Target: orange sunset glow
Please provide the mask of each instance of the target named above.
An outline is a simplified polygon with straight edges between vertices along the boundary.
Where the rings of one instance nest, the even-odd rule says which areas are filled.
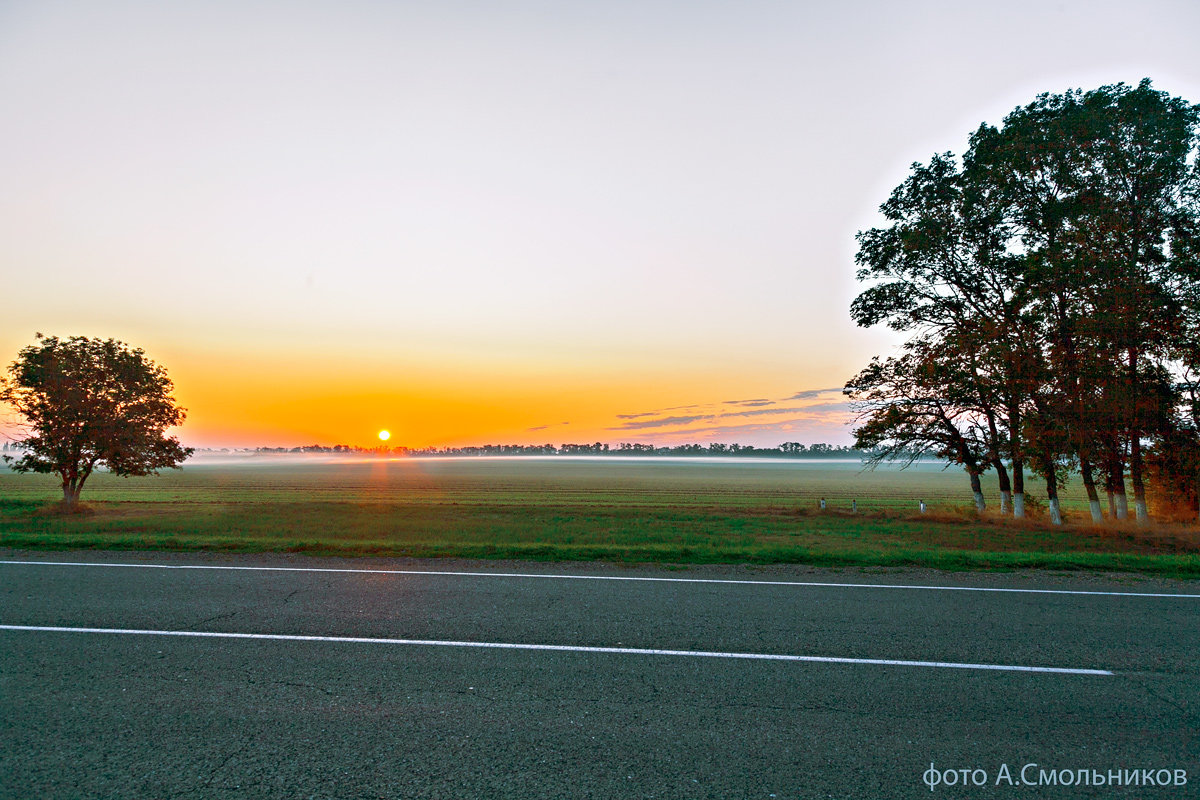
[[[183,435],[203,446],[236,446],[245,441],[264,446],[290,446],[313,443],[367,446],[381,442],[408,447],[459,446],[487,443],[529,444],[570,441],[751,441],[763,438],[764,426],[769,441],[795,431],[798,438],[833,440],[843,435],[844,410],[825,406],[841,403],[837,391],[794,400],[792,386],[772,387],[777,398],[739,398],[739,374],[726,375],[730,391],[716,392],[712,373],[681,375],[666,383],[657,383],[650,375],[631,373],[622,382],[608,375],[552,374],[478,367],[469,373],[411,367],[393,372],[375,364],[299,364],[278,375],[251,360],[224,360],[218,370],[177,358],[172,373],[178,400],[190,411]],[[758,401],[752,409],[739,404],[745,400]],[[381,421],[386,421],[387,440],[383,438]]]

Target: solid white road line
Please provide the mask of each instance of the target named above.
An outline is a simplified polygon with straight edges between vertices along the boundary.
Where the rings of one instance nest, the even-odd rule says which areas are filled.
[[[23,565],[184,570],[247,571],[274,572],[331,573],[498,578],[526,578],[531,579],[645,582],[839,588],[953,591],[1028,594],[1072,595],[1152,598],[1200,599],[1200,594],[1159,593],[956,586],[817,582],[793,581],[615,576],[420,570],[287,567],[126,563],[0,560],[0,565]]]
[[[873,659],[777,654],[724,652],[562,645],[431,640],[223,632],[189,631],[10,625],[0,624],[0,630],[35,632],[102,634],[234,639],[400,645],[615,654],[826,663],[864,665],[988,670],[993,671],[1112,676],[1113,672],[1107,670],[885,659]]]

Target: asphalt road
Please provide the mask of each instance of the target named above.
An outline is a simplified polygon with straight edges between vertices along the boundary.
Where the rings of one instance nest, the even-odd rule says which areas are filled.
[[[811,570],[804,568],[656,568],[118,553],[53,554],[0,551],[4,561],[281,567],[285,570],[180,569],[0,563],[0,626],[0,657],[0,797],[601,798],[1198,797],[1200,789],[1200,584],[1127,578]],[[1020,769],[1033,781],[1044,770],[1171,770],[1169,786],[1121,788],[1021,784]],[[927,785],[930,763],[938,770],[984,770],[985,786]],[[317,640],[194,636],[200,633],[327,637]],[[571,649],[487,648],[463,644],[560,645]],[[967,591],[899,585],[1023,590]],[[776,660],[768,655],[845,660]]]

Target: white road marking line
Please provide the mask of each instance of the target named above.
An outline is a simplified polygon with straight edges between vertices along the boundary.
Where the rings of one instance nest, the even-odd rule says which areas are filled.
[[[851,583],[730,579],[680,578],[631,576],[611,576],[423,570],[285,567],[212,565],[185,565],[90,562],[75,562],[0,560],[0,565],[28,565],[189,570],[246,571],[316,573],[332,573],[503,578],[645,582],[834,588],[890,589],[1094,596],[1154,598],[1200,599],[1200,594],[1156,593],[958,586]]]
[[[892,666],[988,670],[995,671],[1110,676],[1116,674],[1108,670],[925,661],[727,652],[513,643],[482,642],[327,636],[191,631],[12,625],[0,624],[0,630],[14,631],[183,637],[399,645],[544,651],[689,657]]]

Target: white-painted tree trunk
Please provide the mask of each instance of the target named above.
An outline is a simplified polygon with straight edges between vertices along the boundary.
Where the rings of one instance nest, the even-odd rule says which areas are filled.
[[[1136,519],[1139,524],[1145,524],[1149,521],[1147,503],[1143,500],[1137,500],[1135,503],[1135,507]]]
[[[1059,500],[1055,498],[1049,501],[1049,511],[1052,524],[1057,525],[1062,525],[1062,518],[1059,505]]]
[[[1000,513],[1003,515],[1009,513],[1011,506],[1011,493],[1007,491],[1001,492],[1000,509]]]
[[[974,501],[977,512],[982,513],[986,511],[986,503],[982,492],[974,492]]]
[[[1025,512],[1024,493],[1015,493],[1013,496],[1013,509],[1014,517],[1019,518],[1025,518]]]
[[[1116,498],[1116,505],[1117,509],[1116,516],[1118,520],[1124,520],[1128,518],[1128,513],[1127,496],[1122,493],[1117,493]]]
[[[1103,515],[1099,499],[1089,501],[1092,520],[1095,523],[1103,523]]]

